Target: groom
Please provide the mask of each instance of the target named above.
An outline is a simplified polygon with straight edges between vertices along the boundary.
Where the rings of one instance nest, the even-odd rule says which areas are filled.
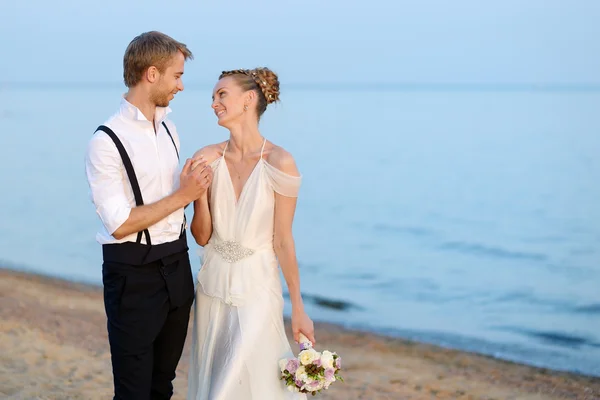
[[[89,143],[85,160],[86,174],[93,202],[103,226],[95,238],[102,245],[104,298],[114,381],[114,399],[170,399],[173,393],[172,381],[183,349],[194,291],[185,230],[184,207],[204,194],[212,180],[212,170],[204,164],[192,169],[188,159],[179,175],[179,138],[174,124],[167,119],[169,101],[183,88],[182,78],[185,61],[192,58],[192,54],[185,45],[160,32],[146,32],[134,38],[126,49],[123,62],[125,83],[129,90],[122,99],[119,110],[96,130]]]

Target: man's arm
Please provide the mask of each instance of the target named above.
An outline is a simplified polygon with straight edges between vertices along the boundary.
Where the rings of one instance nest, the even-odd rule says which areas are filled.
[[[187,160],[180,176],[180,185],[177,191],[155,203],[132,208],[129,204],[126,193],[126,189],[130,184],[126,175],[122,173],[122,161],[118,151],[108,136],[99,134],[90,141],[86,157],[86,173],[96,210],[108,232],[116,239],[121,239],[131,234],[145,229],[158,222],[177,210],[184,207],[203,194],[208,186],[206,182],[206,171],[201,168],[191,171],[191,159]]]
[[[132,208],[126,221],[115,230],[112,234],[114,238],[119,240],[129,235],[146,229],[160,221],[179,209],[183,208],[195,199],[185,198],[185,195],[178,191],[154,203]]]

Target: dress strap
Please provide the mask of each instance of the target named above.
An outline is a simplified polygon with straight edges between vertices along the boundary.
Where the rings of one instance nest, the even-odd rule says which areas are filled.
[[[223,150],[223,154],[222,157],[225,158],[225,153],[227,149],[229,144],[229,139],[226,143],[226,144]]]
[[[263,154],[266,142],[266,138],[264,138],[263,145],[262,145],[260,158],[262,159],[263,158]]]

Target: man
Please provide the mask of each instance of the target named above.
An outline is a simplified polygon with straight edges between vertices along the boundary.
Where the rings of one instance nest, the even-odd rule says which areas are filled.
[[[160,32],[146,32],[134,38],[127,48],[124,57],[124,81],[129,90],[122,99],[119,111],[95,132],[89,143],[86,156],[86,172],[93,202],[104,227],[97,235],[97,241],[102,245],[104,298],[114,380],[114,399],[170,399],[173,393],[172,383],[185,341],[194,290],[185,232],[184,207],[204,194],[211,182],[212,170],[203,163],[192,169],[192,160],[188,159],[179,175],[179,138],[173,123],[167,120],[169,102],[183,87],[182,79],[185,61],[194,57],[185,45]]]

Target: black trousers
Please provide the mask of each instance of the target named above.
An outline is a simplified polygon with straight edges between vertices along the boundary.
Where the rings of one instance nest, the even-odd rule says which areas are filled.
[[[133,400],[170,399],[173,393],[173,381],[186,338],[191,307],[194,297],[192,276],[187,246],[184,234],[178,244],[168,246],[160,245],[154,246],[132,243],[109,245],[103,246],[104,259],[103,270],[104,298],[114,381],[114,399]]]

